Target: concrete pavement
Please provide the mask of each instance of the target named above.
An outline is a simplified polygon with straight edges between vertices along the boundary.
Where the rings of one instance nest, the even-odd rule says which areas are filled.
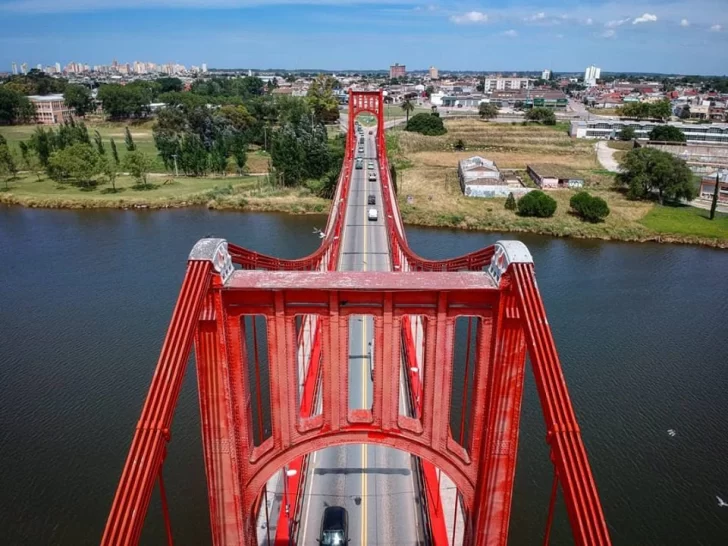
[[[610,148],[607,141],[598,141],[595,145],[595,149],[597,154],[598,160],[605,169],[614,172],[621,172],[619,164],[614,157],[614,155],[617,150]]]
[[[349,513],[349,535],[351,545],[415,545],[424,543],[418,491],[415,488],[412,457],[406,453],[376,445],[351,445],[324,449],[311,455],[307,487],[302,508],[298,545],[315,544],[320,532],[322,514],[326,506],[343,506]],[[391,269],[389,249],[383,217],[382,192],[377,169],[377,182],[367,182],[367,161],[377,163],[375,137],[368,135],[368,127],[365,136],[364,169],[354,169],[345,219],[339,269],[345,271],[385,271]],[[371,408],[373,391],[369,354],[373,344],[374,325],[372,316],[355,316],[350,318],[349,359],[349,404],[351,408]],[[377,222],[367,220],[367,210],[372,207],[377,208],[379,215]],[[368,195],[375,195],[376,205],[367,205]]]

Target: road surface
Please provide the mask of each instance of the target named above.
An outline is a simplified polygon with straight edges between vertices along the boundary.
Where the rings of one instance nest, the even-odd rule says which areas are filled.
[[[613,172],[620,172],[621,170],[619,164],[614,157],[615,152],[618,151],[609,147],[607,141],[598,141],[595,145],[595,147],[599,163],[607,170]]]
[[[298,541],[300,545],[315,545],[320,532],[322,514],[325,506],[343,506],[348,511],[350,545],[407,545],[424,544],[419,499],[414,483],[412,458],[408,453],[373,445],[352,445],[324,449],[311,455],[306,493],[303,501]],[[364,169],[354,169],[345,220],[339,270],[350,271],[385,271],[391,268],[388,244],[384,225],[380,182],[367,182],[367,163],[371,160],[376,165],[376,149],[374,136],[366,135],[365,142],[364,161]],[[372,386],[368,353],[373,337],[373,321],[371,317],[352,317],[350,323],[349,358],[349,403],[352,408],[372,407]],[[367,221],[367,210],[373,206],[366,204],[369,194],[374,194],[379,217],[377,221]]]

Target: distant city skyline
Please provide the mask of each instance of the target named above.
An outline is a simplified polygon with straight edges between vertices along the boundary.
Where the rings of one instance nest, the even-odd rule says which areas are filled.
[[[205,61],[210,68],[279,67],[292,70],[311,68],[330,70],[385,70],[396,61],[421,71],[432,65],[448,70],[497,71],[539,71],[548,68],[556,72],[581,72],[589,65],[601,66],[604,72],[639,72],[724,75],[728,70],[728,11],[724,0],[566,0],[495,0],[448,5],[412,0],[142,0],[120,0],[109,4],[81,0],[0,0],[0,67],[7,72],[13,61],[45,66],[62,58],[79,60],[90,65],[108,63],[110,58],[138,59],[152,57],[199,67]]]

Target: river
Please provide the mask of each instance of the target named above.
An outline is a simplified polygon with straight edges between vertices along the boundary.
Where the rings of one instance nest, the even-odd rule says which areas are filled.
[[[62,211],[0,208],[0,509],[0,545],[73,545],[98,543],[184,272],[185,258],[197,238],[221,235],[246,247],[284,257],[304,256],[320,243],[312,228],[324,226],[325,217],[216,212],[199,209],[152,211]],[[728,508],[719,508],[716,495],[728,500],[728,355],[728,252],[696,247],[556,239],[547,237],[407,228],[410,245],[425,257],[438,258],[462,254],[504,238],[519,238],[527,244],[534,257],[540,286],[615,545],[721,545],[728,541]],[[165,472],[176,544],[209,544],[209,523],[194,372],[191,366],[178,405]],[[538,399],[529,373],[524,403],[510,544],[538,544],[544,525],[552,476]],[[144,543],[162,544],[163,530],[156,494],[144,533]],[[551,544],[569,544],[569,531],[561,505]]]

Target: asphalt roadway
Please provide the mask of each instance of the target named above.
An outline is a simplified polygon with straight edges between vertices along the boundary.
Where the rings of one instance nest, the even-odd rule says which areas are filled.
[[[308,486],[303,500],[298,545],[316,545],[320,535],[322,514],[326,506],[343,506],[348,512],[350,545],[415,545],[424,544],[419,498],[413,474],[413,458],[407,453],[375,445],[351,445],[323,449],[311,455],[307,480]],[[382,195],[377,166],[375,139],[367,133],[371,130],[376,135],[376,129],[365,128],[365,151],[355,155],[364,158],[364,169],[354,169],[345,219],[342,248],[338,269],[342,271],[386,271],[392,269],[383,218]],[[351,317],[349,347],[349,403],[352,408],[372,407],[372,385],[369,354],[373,338],[373,317]],[[369,160],[374,162],[377,182],[367,182]],[[378,210],[378,220],[368,221],[367,212],[372,206]],[[376,205],[367,205],[368,195],[375,195]]]

